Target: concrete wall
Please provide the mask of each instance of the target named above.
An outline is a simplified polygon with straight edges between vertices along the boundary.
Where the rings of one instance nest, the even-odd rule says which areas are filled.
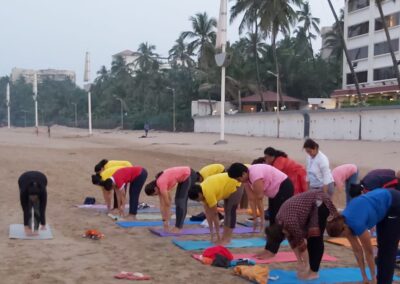
[[[284,112],[280,112],[280,120],[279,137],[284,138],[288,138],[303,139],[306,135],[306,129],[309,128],[309,137],[314,139],[357,140],[361,137],[362,140],[371,140],[400,141],[400,106],[394,106],[390,107],[370,108],[357,109],[327,110],[303,112],[298,111]],[[277,137],[276,113],[250,113],[244,114],[229,115],[225,116],[225,133],[252,136]],[[208,132],[219,133],[220,129],[220,116],[205,116],[203,117],[193,117],[194,121],[194,132]],[[309,123],[306,118],[309,117]]]

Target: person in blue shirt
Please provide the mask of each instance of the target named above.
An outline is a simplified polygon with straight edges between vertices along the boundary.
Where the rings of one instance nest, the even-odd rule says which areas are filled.
[[[332,237],[345,236],[349,241],[353,250],[363,278],[363,283],[372,283],[385,284],[392,283],[395,265],[397,250],[400,238],[400,192],[396,190],[379,188],[351,200],[341,215],[335,217],[328,221],[327,228],[328,234]],[[375,278],[375,265],[371,240],[371,236],[369,230],[376,225],[377,231],[378,254],[377,257],[377,274]],[[364,254],[371,273],[372,282],[369,282],[366,273],[364,259]]]
[[[371,191],[377,188],[392,188],[400,190],[399,178],[396,176],[396,172],[391,169],[376,169],[367,173],[363,179],[361,180],[359,184],[351,184],[350,187],[349,195],[353,198],[358,196],[369,191]]]

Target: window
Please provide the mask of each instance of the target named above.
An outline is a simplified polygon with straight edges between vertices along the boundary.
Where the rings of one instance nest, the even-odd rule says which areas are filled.
[[[378,55],[385,54],[390,52],[388,43],[386,41],[378,43],[377,42],[374,46],[374,55]],[[394,52],[399,50],[399,39],[397,38],[398,39],[393,39],[391,40],[391,44]]]
[[[367,58],[368,56],[368,46],[365,46],[363,47],[352,49],[349,50],[350,59],[351,61],[360,59]]]
[[[369,22],[364,22],[359,24],[358,24],[348,27],[348,38],[354,37],[360,35],[367,34],[369,31]]]
[[[363,83],[367,82],[368,78],[368,71],[362,71],[360,72],[356,72],[356,75],[358,79],[359,83]],[[348,73],[346,79],[347,85],[352,84],[354,84],[354,79],[351,73]]]
[[[385,21],[388,28],[392,27],[397,26],[400,24],[400,12],[399,12],[385,16]],[[375,31],[377,31],[383,29],[383,23],[381,18],[376,18],[375,21]]]
[[[351,12],[369,6],[369,0],[349,0],[348,5],[348,12]]]
[[[395,78],[395,72],[393,66],[389,67],[387,67],[376,69],[374,69],[374,73],[373,77],[374,81],[377,81],[382,80]]]

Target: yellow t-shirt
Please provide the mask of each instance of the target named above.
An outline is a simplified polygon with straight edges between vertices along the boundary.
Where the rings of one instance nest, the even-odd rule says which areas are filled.
[[[104,169],[100,174],[102,180],[104,181],[111,177],[117,170],[126,167],[130,167],[133,165],[128,161],[110,160],[105,164]]]
[[[118,167],[130,167],[133,165],[128,161],[111,160],[109,161],[108,161],[104,167],[105,170],[109,168]]]
[[[201,183],[202,191],[207,206],[211,208],[217,205],[218,201],[226,199],[233,193],[234,193],[241,184],[241,183],[229,177],[227,173],[222,173],[214,175],[209,177]]]
[[[203,179],[204,180],[210,176],[217,174],[222,173],[226,170],[225,169],[224,165],[220,164],[211,164],[202,168],[199,172]]]

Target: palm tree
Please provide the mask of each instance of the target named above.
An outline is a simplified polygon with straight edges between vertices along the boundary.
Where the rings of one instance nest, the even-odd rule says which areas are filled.
[[[271,35],[271,45],[273,50],[273,54],[275,62],[276,74],[279,81],[281,76],[280,72],[276,49],[277,49],[276,43],[276,39],[279,32],[283,33],[285,35],[289,34],[290,29],[295,23],[297,19],[297,15],[291,5],[299,6],[298,7],[302,4],[302,0],[268,0],[263,2],[260,11],[260,19],[261,17],[260,25],[262,30]],[[282,92],[280,88],[279,92],[282,103],[283,102]]]
[[[99,71],[97,71],[97,75],[98,75],[96,79],[95,78],[95,83],[100,82],[98,83],[103,83],[107,81],[109,77],[109,73],[106,67],[103,65]]]
[[[267,111],[266,110],[265,104],[261,89],[261,81],[259,67],[259,57],[258,50],[257,46],[260,42],[262,38],[259,33],[259,16],[260,8],[262,4],[263,0],[237,0],[236,4],[231,8],[231,13],[230,22],[232,23],[239,15],[243,13],[243,17],[241,22],[239,26],[239,35],[243,32],[244,27],[246,27],[254,33],[250,33],[251,51],[253,54],[255,63],[257,80],[257,90],[260,96],[263,111]]]
[[[193,51],[184,41],[184,37],[183,39],[182,35],[175,41],[175,45],[169,50],[169,58],[173,63],[177,65],[181,65],[185,67],[193,67],[194,65],[194,60],[190,57],[193,56]]]
[[[342,8],[340,11],[340,16],[339,21],[334,23],[332,27],[332,30],[326,33],[325,38],[326,36],[325,44],[324,48],[330,48],[331,50],[330,56],[332,56],[334,60],[339,61],[343,60],[342,59],[344,47],[343,46],[343,42],[341,36],[341,31],[343,31],[344,27],[344,11]]]
[[[214,45],[216,37],[215,29],[217,24],[216,20],[213,18],[209,18],[208,14],[206,12],[202,13],[198,13],[194,16],[190,17],[190,21],[192,22],[192,31],[186,31],[181,34],[182,39],[188,38],[193,39],[189,44],[189,48],[194,51],[198,50],[198,57],[199,67],[205,69],[210,65],[211,56],[214,52]]]
[[[380,16],[383,26],[386,35],[387,41],[393,64],[394,72],[397,79],[399,88],[400,88],[400,76],[399,72],[398,65],[399,64],[395,56],[394,51],[392,44],[390,35],[388,29],[385,17],[383,13],[382,6],[382,0],[377,0],[375,1],[379,11]],[[396,0],[394,0],[395,3]]]
[[[134,62],[135,65],[138,66],[141,71],[146,72],[158,70],[159,66],[158,58],[158,54],[154,52],[157,46],[149,44],[146,42],[140,44],[138,50],[136,51],[140,54],[139,56]]]
[[[329,5],[332,13],[335,19],[336,25],[338,29],[343,46],[343,48],[346,58],[349,67],[352,75],[353,76],[358,98],[359,103],[362,103],[362,98],[359,86],[358,78],[354,70],[353,64],[352,64],[344,37],[343,32],[343,30],[336,12],[332,4],[331,0],[328,0]],[[361,134],[359,134],[359,139],[361,139]]]
[[[303,22],[303,28],[308,39],[311,50],[312,50],[312,46],[311,39],[315,39],[318,33],[319,34],[320,34],[319,23],[320,23],[320,19],[312,16],[310,8],[309,2],[306,2],[301,5],[301,10],[297,11],[298,22],[301,23]],[[311,32],[314,30],[315,34]],[[314,58],[313,54],[312,52],[312,57]]]

